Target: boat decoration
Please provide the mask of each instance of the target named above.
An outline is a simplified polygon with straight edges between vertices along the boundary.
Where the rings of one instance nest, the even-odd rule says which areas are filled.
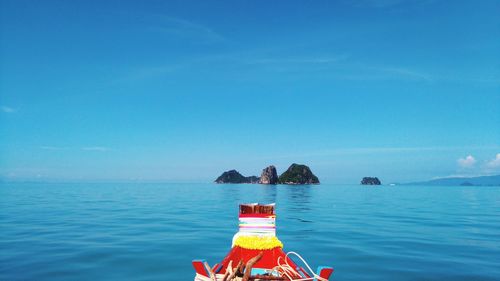
[[[233,237],[231,250],[222,261],[211,268],[205,260],[193,260],[192,264],[196,272],[194,281],[244,281],[255,280],[310,281],[328,281],[333,271],[332,267],[319,266],[315,272],[300,255],[294,252],[284,252],[282,242],[276,237],[276,217],[274,204],[264,205],[254,203],[240,205],[239,214],[239,230]],[[295,262],[292,258],[298,259],[300,263]]]

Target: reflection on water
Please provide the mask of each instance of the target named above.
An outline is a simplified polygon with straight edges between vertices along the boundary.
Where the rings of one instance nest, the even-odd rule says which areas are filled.
[[[283,210],[283,214],[286,219],[300,223],[311,223],[313,222],[307,214],[310,212],[312,203],[311,200],[311,189],[316,187],[313,185],[292,185],[288,186],[279,186],[282,188],[287,200],[287,204],[283,205],[287,208]],[[302,233],[311,232],[313,229],[303,227],[301,230]]]
[[[263,191],[264,194],[263,199],[264,197],[263,202],[257,202],[260,203],[267,204],[274,203],[276,202],[277,194],[277,186],[275,185],[261,185],[260,187]]]
[[[318,187],[314,185],[290,185],[288,186],[280,186],[283,190],[290,204],[285,205],[290,208],[290,211],[297,212],[306,212],[311,210],[311,189]]]

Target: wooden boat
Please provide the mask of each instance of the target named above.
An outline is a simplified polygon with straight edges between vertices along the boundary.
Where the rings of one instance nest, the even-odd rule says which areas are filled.
[[[232,281],[264,280],[303,281],[309,280],[313,281],[328,281],[334,268],[321,266],[314,272],[301,256],[294,252],[285,253],[281,241],[276,237],[275,214],[275,204],[264,205],[256,204],[241,204],[239,212],[239,231],[234,236],[231,250],[222,261],[211,268],[205,260],[193,260],[192,264],[196,272],[194,281]],[[299,266],[291,257],[297,258],[303,266]]]

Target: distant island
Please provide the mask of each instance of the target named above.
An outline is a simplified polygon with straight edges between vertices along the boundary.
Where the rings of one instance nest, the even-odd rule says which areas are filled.
[[[404,185],[416,185],[439,186],[500,186],[500,175],[496,175],[492,176],[467,177],[457,177],[441,178],[427,181],[419,182],[408,183]]]
[[[236,184],[245,183],[251,183],[251,184],[259,182],[259,178],[256,176],[252,176],[246,177],[240,174],[238,171],[234,170],[230,170],[225,172],[215,180],[215,183],[238,183]]]
[[[312,172],[308,166],[304,165],[297,164],[293,163],[279,178],[279,183],[282,184],[320,184],[319,180]]]
[[[262,173],[260,178],[255,176],[245,177],[235,170],[230,170],[225,172],[214,181],[220,184],[226,183],[239,184],[243,183],[262,184],[269,184],[273,185],[278,184],[286,184],[290,185],[305,184],[319,184],[320,182],[317,176],[314,175],[309,167],[305,165],[293,163],[285,172],[278,177],[277,172],[275,167],[271,165],[263,169]]]
[[[364,177],[361,182],[361,185],[381,185],[381,184],[380,180],[376,177]]]

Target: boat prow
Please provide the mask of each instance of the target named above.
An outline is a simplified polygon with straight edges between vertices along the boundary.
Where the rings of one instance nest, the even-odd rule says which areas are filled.
[[[269,205],[249,204],[240,205],[239,220],[239,231],[233,238],[233,244],[231,249],[224,259],[219,263],[212,267],[204,260],[194,260],[192,263],[196,272],[195,281],[225,281],[240,280],[244,281],[253,280],[278,280],[289,281],[296,280],[304,281],[308,280],[321,281],[328,281],[333,271],[333,267],[319,266],[315,272],[300,255],[294,252],[283,252],[283,243],[275,236],[275,222],[276,216],[274,212],[274,204]],[[298,266],[292,258],[299,260],[302,266]]]

